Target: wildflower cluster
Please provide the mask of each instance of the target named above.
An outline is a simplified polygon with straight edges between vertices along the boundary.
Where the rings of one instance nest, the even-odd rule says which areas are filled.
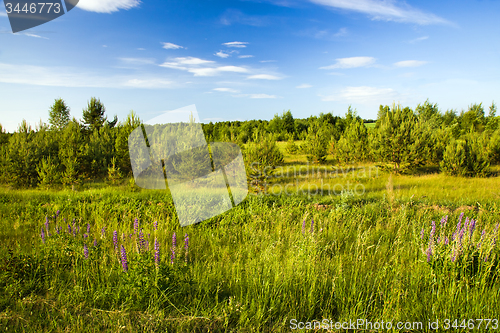
[[[448,217],[447,215],[442,218],[440,222],[439,231],[434,220],[431,224],[429,232],[426,238],[425,226],[420,233],[420,237],[423,242],[422,249],[425,254],[427,262],[432,263],[436,261],[447,261],[451,263],[467,263],[477,259],[487,262],[492,259],[492,256],[497,256],[496,239],[498,232],[498,224],[489,233],[485,227],[480,233],[475,231],[478,229],[477,219],[466,217],[464,221],[464,213],[461,213],[455,228],[453,228],[453,233],[448,237],[447,229]]]
[[[158,229],[158,223],[156,220],[152,225],[154,240],[154,249],[150,253],[149,244],[151,233],[145,234],[143,228],[139,226],[139,221],[136,217],[133,224],[133,233],[128,233],[122,232],[121,241],[118,230],[113,230],[111,240],[106,237],[106,227],[100,228],[100,241],[98,242],[97,228],[92,228],[90,223],[84,224],[80,235],[80,226],[75,219],[70,223],[64,222],[67,226],[67,232],[61,227],[56,224],[52,227],[56,231],[55,235],[50,233],[50,224],[49,220],[53,219],[55,223],[60,213],[59,211],[52,217],[46,217],[44,224],[40,230],[40,236],[44,245],[52,238],[68,241],[74,244],[79,244],[80,250],[85,260],[92,258],[91,253],[99,248],[109,249],[108,254],[115,256],[122,268],[123,272],[128,272],[130,261],[139,256],[147,260],[154,260],[154,264],[158,269],[161,264],[161,255],[160,250],[161,246],[159,238],[156,234]],[[176,263],[176,253],[182,254],[182,248],[177,251],[177,234],[174,232],[171,239],[171,245],[166,244],[165,248],[171,252],[170,261],[172,265]],[[189,237],[186,232],[184,240],[184,251],[185,261],[188,262],[189,242]],[[127,253],[127,247],[129,250],[135,246],[137,250],[136,256]],[[93,238],[93,248],[86,242],[92,242]],[[91,230],[96,230],[92,233],[91,234]]]

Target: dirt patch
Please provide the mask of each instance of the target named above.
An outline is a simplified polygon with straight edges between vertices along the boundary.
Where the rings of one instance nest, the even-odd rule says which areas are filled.
[[[465,205],[461,206],[455,209],[454,211],[462,211],[473,210],[477,210],[477,207],[473,206],[468,206]]]
[[[321,204],[315,203],[317,204],[313,204],[313,207],[317,210],[326,210],[331,208],[331,205],[327,205]]]

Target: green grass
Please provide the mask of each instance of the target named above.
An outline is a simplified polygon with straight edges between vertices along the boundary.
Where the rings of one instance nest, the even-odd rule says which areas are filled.
[[[362,318],[372,321],[422,321],[426,326],[429,320],[481,318],[497,318],[500,305],[500,286],[498,273],[499,249],[492,241],[499,235],[495,228],[500,219],[499,178],[455,178],[435,173],[393,176],[378,170],[371,164],[335,170],[331,165],[319,169],[293,156],[286,156],[286,170],[307,170],[308,177],[286,176],[269,178],[268,193],[256,195],[254,190],[241,205],[208,221],[182,228],[178,224],[171,199],[167,192],[136,189],[126,186],[85,185],[75,190],[0,190],[0,331],[55,332],[289,332],[291,319],[304,322],[314,320],[348,321]],[[338,192],[331,195],[281,194],[278,187],[295,182],[300,186],[363,184],[363,193]],[[471,237],[466,231],[461,245],[451,239],[461,212],[468,218],[477,219],[477,228]],[[133,225],[137,217],[150,248],[139,253]],[[124,272],[113,242],[113,230],[118,230],[118,246],[123,245],[127,252],[128,271]],[[57,210],[62,211],[56,222],[52,218],[49,223],[50,235],[43,244],[40,235],[46,216],[53,216]],[[430,241],[431,221],[437,221],[430,262],[426,253]],[[155,266],[153,244],[156,237],[160,244],[161,264]],[[74,219],[81,231],[74,236],[67,232],[67,224]],[[172,235],[177,234],[176,258],[171,265]],[[189,234],[189,250],[184,249],[184,235]],[[444,228],[439,222],[444,215],[450,215]],[[84,258],[83,244],[89,248],[89,259]],[[55,225],[63,228],[59,235],[55,231]],[[153,221],[158,221],[158,230],[154,230]],[[87,222],[91,232],[85,237]],[[450,244],[443,244],[446,236]]]

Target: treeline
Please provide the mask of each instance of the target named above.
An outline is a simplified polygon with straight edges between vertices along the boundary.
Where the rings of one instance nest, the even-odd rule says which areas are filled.
[[[275,141],[288,141],[287,150],[289,154],[305,154],[311,162],[324,163],[329,155],[337,165],[370,161],[386,163],[397,172],[424,165],[435,165],[448,174],[468,176],[487,174],[489,165],[500,162],[500,129],[495,104],[490,105],[487,115],[482,104],[474,104],[458,114],[452,109],[442,113],[437,105],[426,101],[414,110],[398,105],[380,106],[376,121],[363,121],[350,106],[343,118],[329,113],[302,119],[294,119],[290,110],[275,115],[272,120],[232,121],[202,124],[207,141],[231,141],[247,147],[243,151],[247,162],[259,162],[261,167],[278,165],[283,162],[283,157],[275,145]],[[99,99],[91,98],[83,112],[81,121],[70,117],[70,109],[62,99],[57,99],[49,110],[49,124],[41,122],[32,128],[24,119],[15,133],[5,133],[0,124],[0,154],[1,182],[17,187],[49,186],[58,184],[73,185],[87,180],[107,179],[113,182],[132,174],[128,150],[128,135],[142,122],[133,111],[120,123],[115,116],[113,120],[108,120],[105,114],[105,107]],[[365,125],[375,122],[374,127]]]

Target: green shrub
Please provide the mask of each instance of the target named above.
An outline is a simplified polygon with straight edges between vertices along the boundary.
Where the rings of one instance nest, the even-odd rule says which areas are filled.
[[[453,139],[448,145],[443,155],[443,159],[440,165],[442,171],[447,174],[461,176],[485,176],[487,172],[490,163],[487,158],[482,140],[470,133],[462,140],[457,140]]]
[[[271,134],[257,133],[254,134],[254,140],[247,145],[246,149],[244,149],[245,163],[247,170],[247,174],[252,178],[261,180],[267,177],[270,171],[274,170],[277,166],[282,164],[284,160],[284,157],[276,144],[275,137]]]

